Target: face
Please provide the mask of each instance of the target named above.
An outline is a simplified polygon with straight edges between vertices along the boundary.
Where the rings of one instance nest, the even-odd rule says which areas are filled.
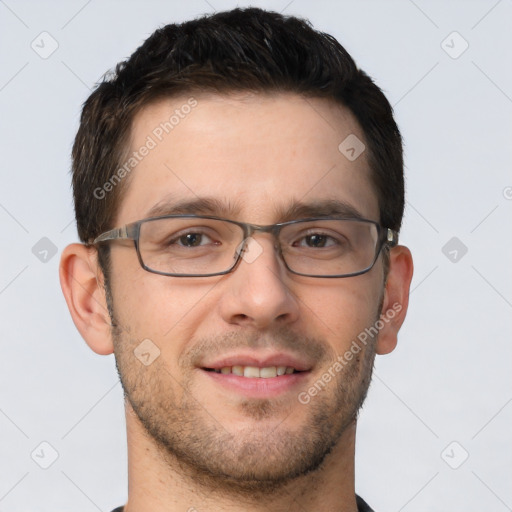
[[[254,490],[282,483],[320,467],[329,452],[342,442],[367,392],[373,363],[375,340],[371,340],[340,369],[335,364],[361,333],[378,319],[383,292],[383,269],[381,256],[370,272],[356,277],[327,279],[297,276],[288,272],[276,252],[271,233],[254,233],[258,257],[242,259],[234,272],[222,276],[189,278],[161,276],[142,270],[132,243],[112,242],[111,290],[116,327],[113,331],[116,360],[129,406],[136,414],[128,420],[139,424],[164,456],[202,477],[220,477],[231,485]],[[143,147],[150,135],[157,143],[131,173],[115,224],[119,226],[167,211],[215,215],[262,226],[293,219],[301,211],[327,213],[335,201],[356,211],[366,219],[379,221],[377,197],[372,187],[365,153],[351,162],[337,148],[349,134],[365,139],[350,112],[323,99],[304,99],[290,94],[277,96],[196,96],[197,105],[165,134],[158,141],[154,130],[187,102],[187,98],[161,101],[144,109],[134,121],[130,151]],[[142,364],[135,354],[143,339],[151,360],[151,364]],[[328,383],[318,384],[327,372],[331,376]],[[277,370],[286,374],[264,378]],[[318,392],[304,396],[315,384]]]

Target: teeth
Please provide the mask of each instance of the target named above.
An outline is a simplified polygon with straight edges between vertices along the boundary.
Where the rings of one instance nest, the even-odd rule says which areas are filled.
[[[260,371],[258,367],[245,366],[247,367],[244,368],[244,377],[255,378],[260,377]]]
[[[243,366],[234,366],[231,368],[231,372],[228,371],[227,373],[232,373],[239,376],[244,376],[244,370]],[[229,366],[228,368],[227,366],[227,370],[230,370]]]
[[[237,365],[232,367],[223,367],[220,369],[214,369],[215,373],[228,374],[233,374],[239,376],[243,376],[247,378],[270,378],[294,373],[295,369],[293,367],[279,366],[278,367],[274,366],[261,368],[250,366],[241,366]]]
[[[277,368],[275,366],[271,367],[261,368],[259,372],[261,374],[259,375],[261,378],[265,378],[276,377],[277,375]]]

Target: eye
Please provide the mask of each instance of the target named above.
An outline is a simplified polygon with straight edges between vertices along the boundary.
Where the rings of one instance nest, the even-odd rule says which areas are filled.
[[[197,232],[187,232],[189,233],[182,234],[174,238],[169,241],[169,245],[176,245],[189,248],[197,247],[207,245],[215,242],[207,235],[203,233]]]
[[[339,241],[330,236],[324,234],[318,233],[313,233],[304,236],[297,241],[293,245],[297,247],[322,248],[328,247],[339,244]]]

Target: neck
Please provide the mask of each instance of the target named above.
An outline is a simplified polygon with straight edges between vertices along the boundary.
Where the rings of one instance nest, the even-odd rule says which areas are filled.
[[[284,484],[260,493],[249,494],[230,490],[223,480],[216,487],[214,477],[202,478],[194,477],[181,462],[163,454],[160,448],[146,432],[128,405],[126,417],[127,421],[128,455],[128,500],[124,512],[198,512],[204,510],[211,512],[283,512],[291,510],[299,510],[305,512],[322,510],[336,512],[357,512],[354,485],[354,459],[356,426],[355,421],[346,429],[335,446],[318,469]]]

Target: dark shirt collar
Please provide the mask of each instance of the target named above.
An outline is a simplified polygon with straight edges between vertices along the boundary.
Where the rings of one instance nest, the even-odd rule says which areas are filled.
[[[360,497],[356,495],[356,500],[358,508],[358,512],[374,512],[372,508]],[[121,506],[113,510],[112,512],[124,512],[124,507]]]

